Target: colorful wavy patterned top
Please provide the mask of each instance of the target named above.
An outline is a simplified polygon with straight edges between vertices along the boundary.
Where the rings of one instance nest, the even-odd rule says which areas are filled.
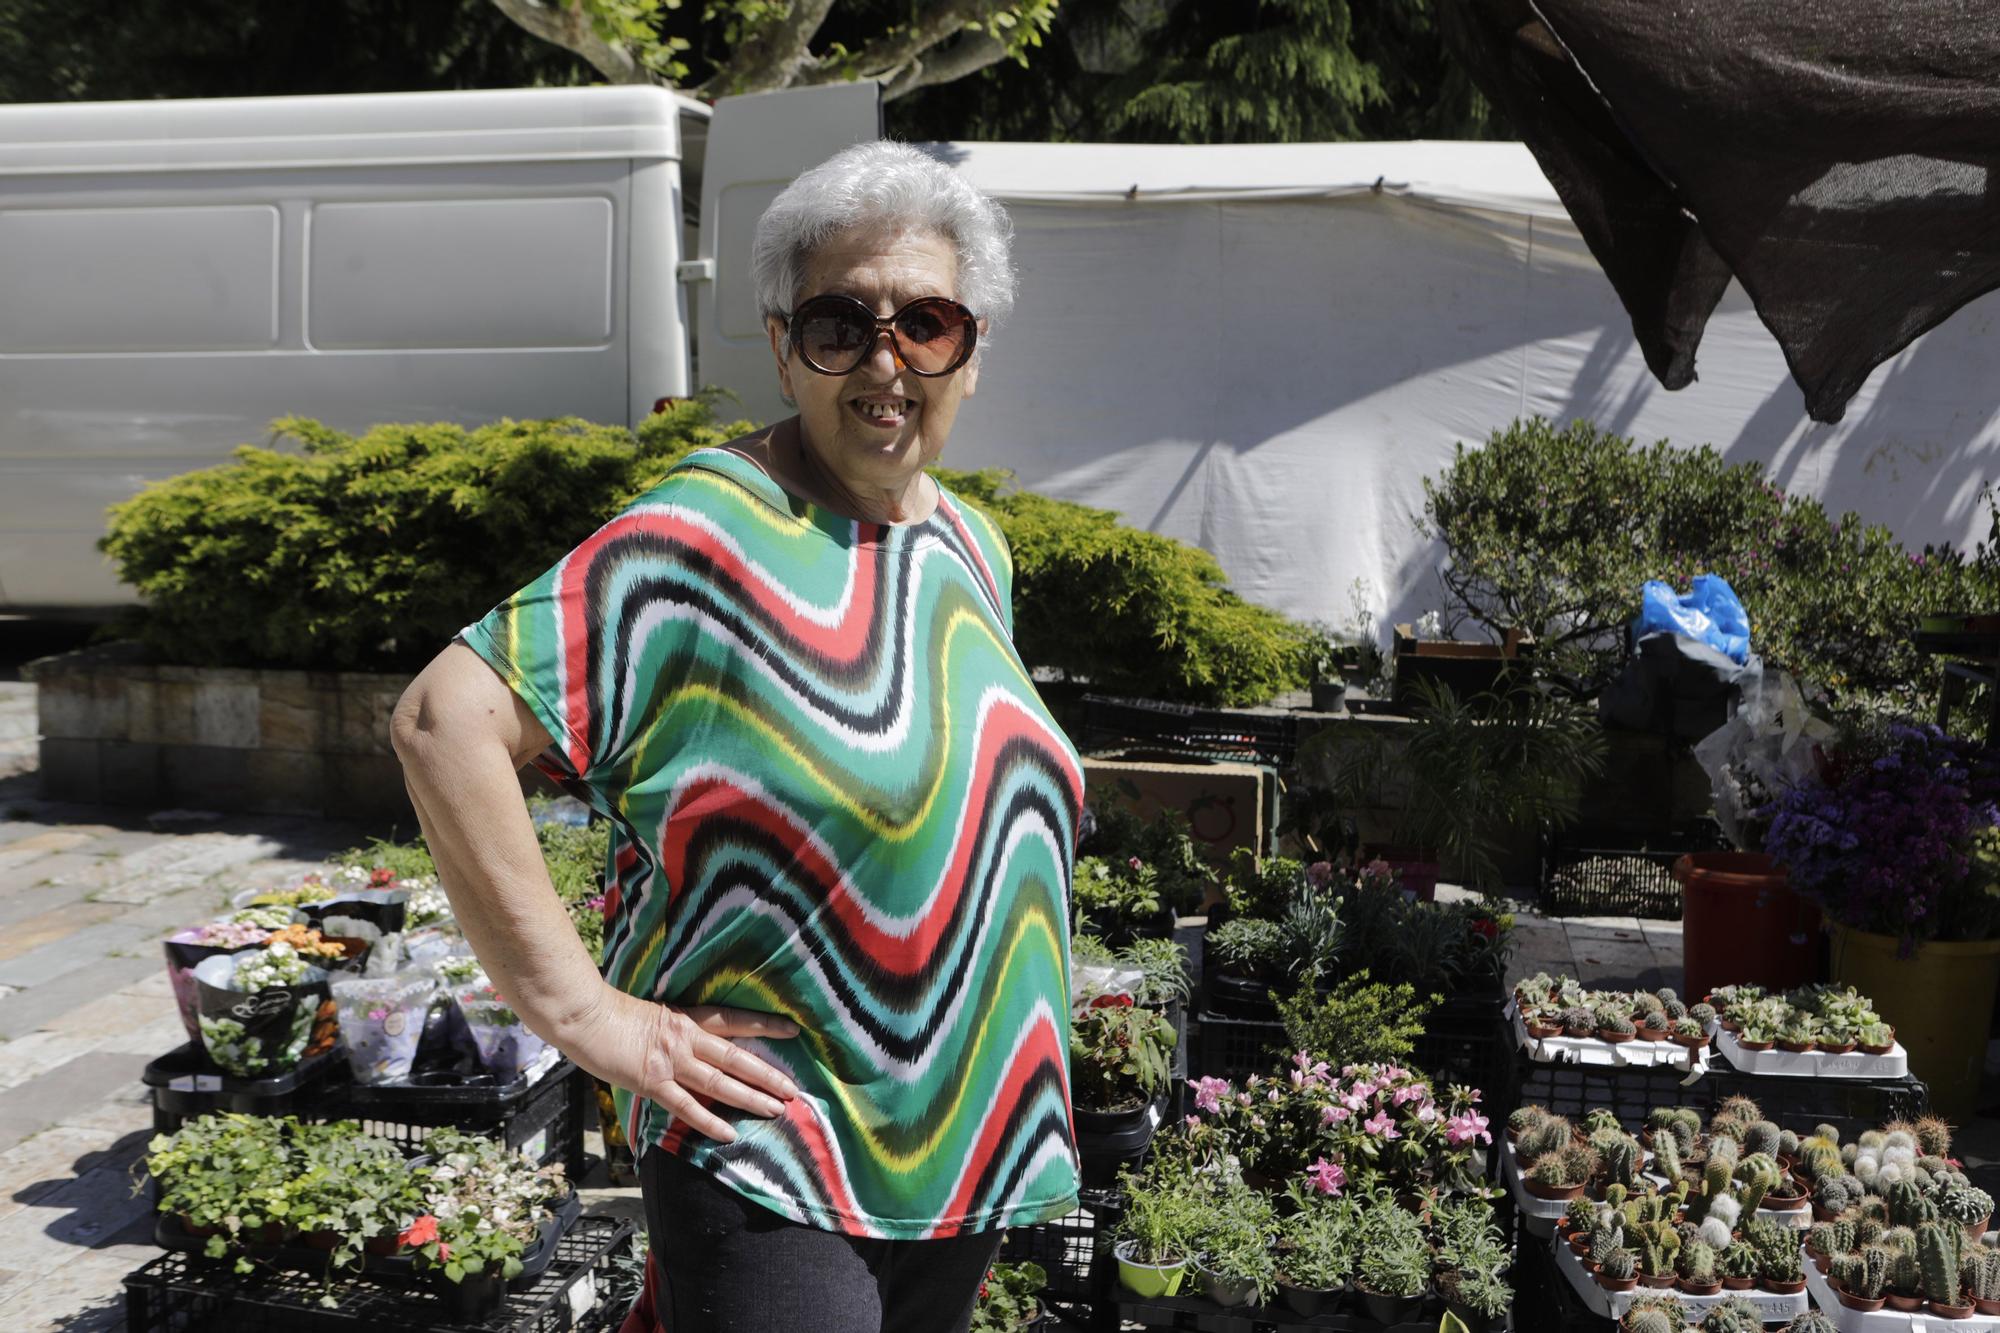
[[[688,1130],[657,1104],[618,1094],[631,1142],[674,1150],[756,1201],[803,1223],[857,1235],[918,1239],[1041,1221],[1072,1208],[1078,1185],[1068,1075],[1068,900],[1083,782],[1076,752],[1041,702],[1011,643],[1011,557],[991,520],[945,493],[930,520],[897,527],[854,522],[789,496],[760,467],[730,450],[691,453],[662,483],[462,636],[523,698],[556,741],[541,762],[614,820],[606,903],[605,975],[632,995],[779,1013],[797,1021],[799,1038],[742,1043],[786,1071],[802,1091],[781,1119],[719,1109],[741,1136],[726,1146]]]

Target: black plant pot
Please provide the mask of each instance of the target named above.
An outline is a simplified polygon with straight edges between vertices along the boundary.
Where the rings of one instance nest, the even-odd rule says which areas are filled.
[[[1207,979],[1206,1011],[1220,1017],[1264,1021],[1276,1021],[1278,1014],[1269,983],[1227,973],[1218,970],[1210,973]]]
[[[1458,1318],[1465,1326],[1469,1333],[1496,1333],[1504,1327],[1505,1317],[1480,1315],[1459,1302],[1446,1301],[1446,1309]]]
[[[1135,1108],[1108,1112],[1076,1107],[1074,1111],[1083,1186],[1092,1189],[1107,1188],[1115,1183],[1119,1169],[1143,1156],[1164,1114],[1164,1096],[1163,1092],[1149,1103]]]
[[[1340,1288],[1322,1289],[1296,1286],[1281,1278],[1276,1283],[1284,1306],[1292,1312],[1306,1318],[1310,1318],[1323,1313],[1330,1314],[1337,1308],[1341,1292]]]
[[[496,1274],[478,1273],[467,1275],[457,1284],[443,1279],[436,1285],[454,1323],[482,1323],[504,1304],[508,1291],[508,1280]]]
[[[1387,1296],[1361,1289],[1360,1293],[1370,1318],[1386,1326],[1391,1326],[1408,1321],[1416,1316],[1424,1304],[1424,1296],[1400,1297]]]

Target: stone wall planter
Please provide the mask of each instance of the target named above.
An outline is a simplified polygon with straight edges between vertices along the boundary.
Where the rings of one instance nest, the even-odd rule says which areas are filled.
[[[414,829],[413,815],[390,739],[390,718],[409,677],[397,674],[185,667],[154,663],[135,643],[113,643],[39,659],[24,666],[22,675],[37,685],[42,795],[48,799],[83,803],[389,819]],[[531,768],[523,773],[530,790],[546,788]]]

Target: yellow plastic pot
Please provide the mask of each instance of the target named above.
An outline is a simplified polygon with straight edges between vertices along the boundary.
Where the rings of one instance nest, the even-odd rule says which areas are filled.
[[[1908,1054],[1911,1072],[1928,1083],[1934,1112],[1961,1123],[1975,1112],[2000,968],[2000,940],[1920,944],[1908,958],[1898,958],[1896,938],[1833,925],[1830,964],[1831,978],[1868,996]]]

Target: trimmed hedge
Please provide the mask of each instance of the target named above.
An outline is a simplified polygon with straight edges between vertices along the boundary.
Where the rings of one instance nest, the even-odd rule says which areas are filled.
[[[754,428],[748,421],[719,423],[711,398],[682,401],[632,431],[575,420],[506,421],[469,430],[449,424],[386,424],[355,438],[304,418],[274,422],[274,436],[298,440],[298,452],[245,446],[232,463],[156,483],[111,510],[110,532],[101,544],[145,603],[124,626],[165,660],[198,665],[400,670],[418,667],[463,626],[538,575],[695,448],[721,444]],[[1259,703],[1304,681],[1311,638],[1307,629],[1233,595],[1215,559],[1195,547],[1120,525],[1113,514],[1006,488],[1004,473],[939,473],[944,482],[994,515],[1014,549],[1016,636],[1026,660],[1111,691],[1205,704]]]

